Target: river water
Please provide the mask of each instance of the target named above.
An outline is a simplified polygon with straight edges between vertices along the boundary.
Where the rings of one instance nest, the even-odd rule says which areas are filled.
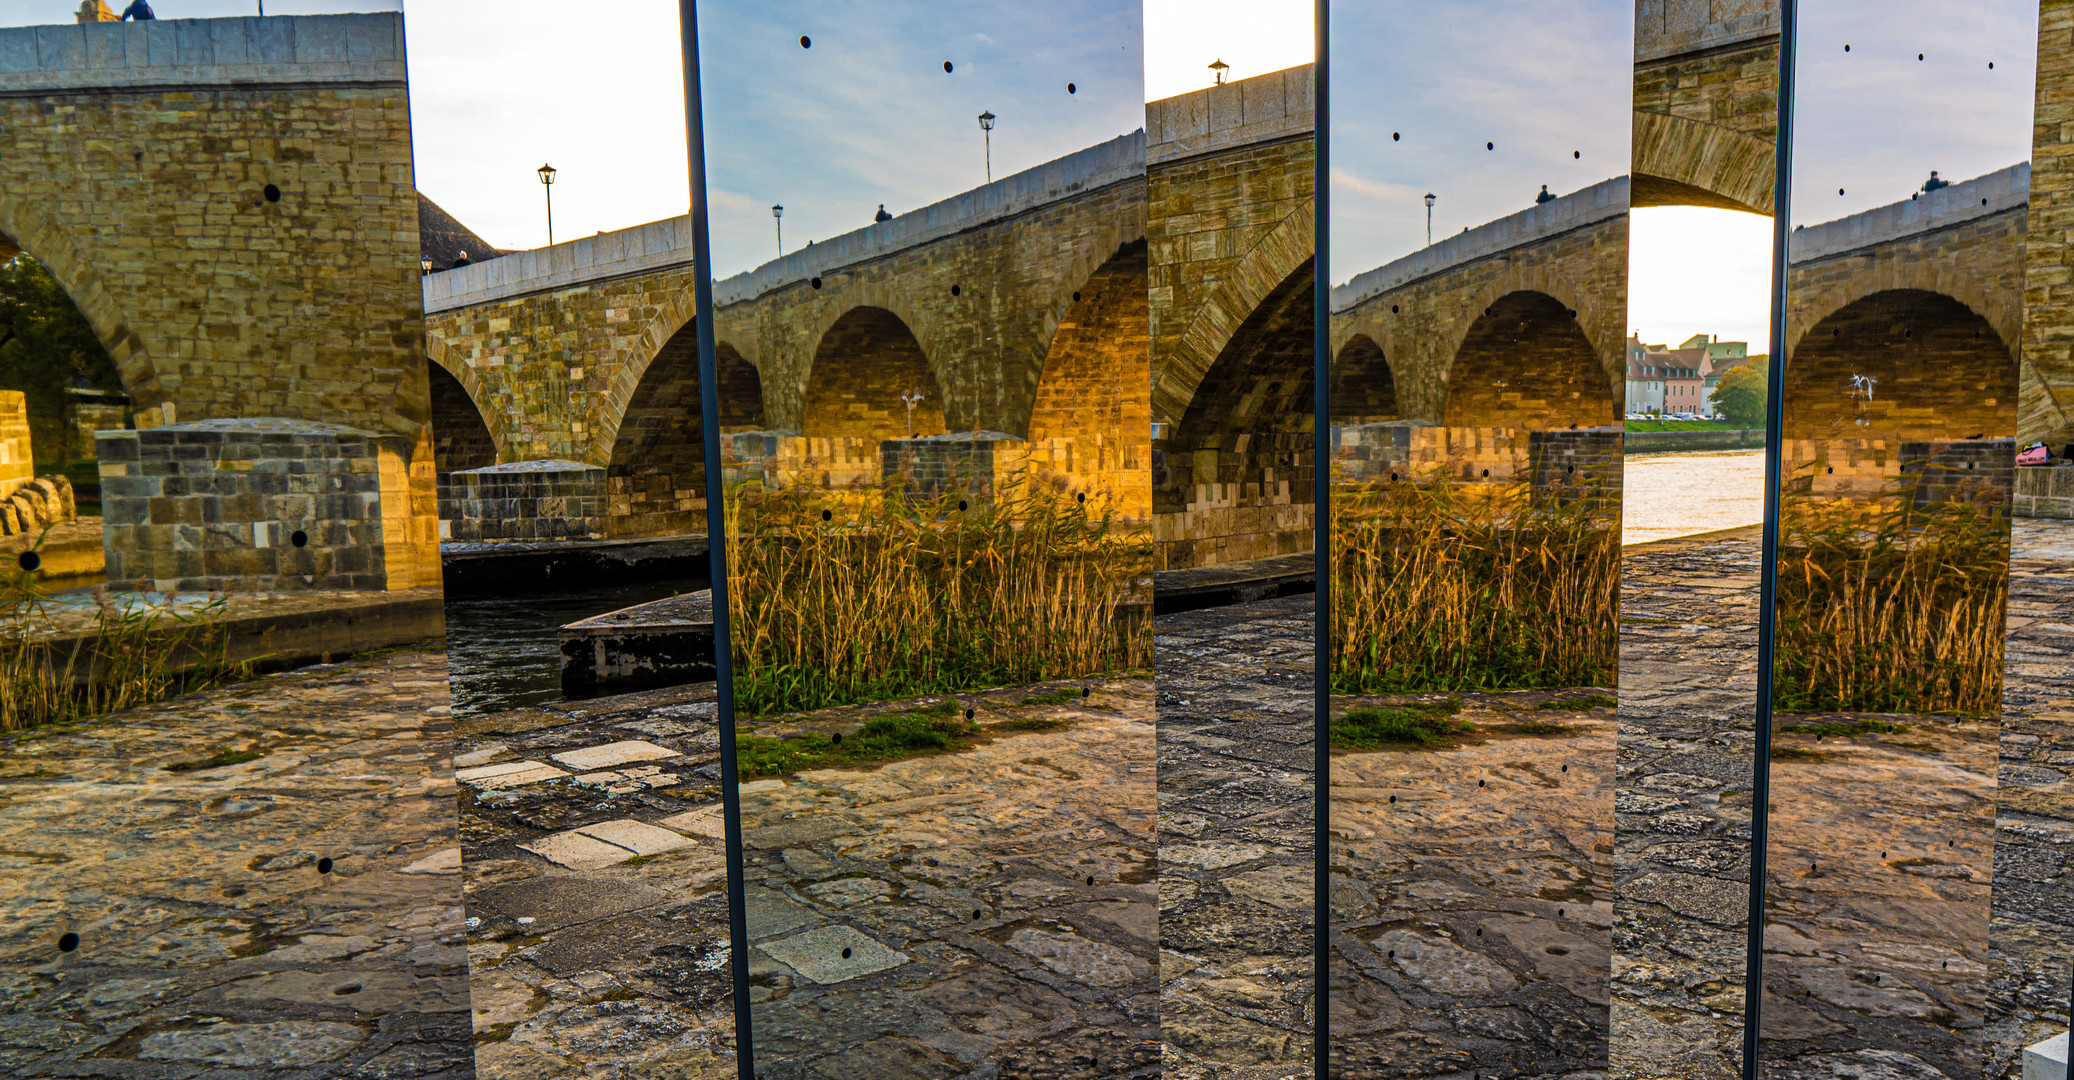
[[[1623,546],[1761,523],[1763,518],[1764,451],[1750,450],[1630,454],[1623,459]]]
[[[504,597],[452,597],[446,603],[447,645],[453,708],[456,716],[479,715],[561,701],[559,627],[591,616],[707,587],[705,578],[662,578],[654,581]]]

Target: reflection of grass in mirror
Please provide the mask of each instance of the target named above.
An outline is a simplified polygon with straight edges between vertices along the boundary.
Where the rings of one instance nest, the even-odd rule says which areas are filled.
[[[51,640],[59,628],[48,610],[49,598],[31,572],[13,571],[0,575],[0,731],[80,721],[251,678],[254,665],[250,661],[234,662],[227,659],[228,637],[222,625],[228,601],[220,595],[191,610],[179,611],[170,605],[122,604],[103,588],[93,589],[96,611],[88,634],[61,645]]]
[[[1525,484],[1461,483],[1436,475],[1403,481],[1336,485],[1333,492],[1332,691],[1350,694],[1611,685],[1617,667],[1618,501],[1589,497],[1536,499]]]
[[[1961,485],[1947,499],[1911,509],[1897,490],[1877,499],[1788,497],[1782,501],[1775,668],[1775,707],[1787,711],[1910,713],[1993,712],[2000,708],[2005,610],[2009,584],[2009,517],[1998,490]]]
[[[1388,708],[1351,710],[1331,723],[1330,744],[1333,749],[1346,750],[1372,749],[1390,745],[1432,746],[1455,736],[1476,732],[1475,725],[1453,718],[1462,706],[1457,699],[1434,703],[1408,703]]]
[[[1135,581],[1150,572],[1150,535],[1115,522],[1096,498],[1084,502],[1058,486],[1018,477],[960,511],[957,490],[928,498],[898,491],[829,493],[806,487],[772,490],[755,481],[733,484],[728,491],[730,613],[737,710],[747,716],[1026,683],[1150,666],[1149,624],[1134,622],[1118,606],[1134,598]]]
[[[1569,711],[1583,711],[1598,708],[1616,708],[1618,703],[1615,698],[1602,694],[1592,694],[1579,698],[1571,698],[1551,700],[1535,707],[1540,710]]]
[[[1909,730],[1908,726],[1891,722],[1866,720],[1862,719],[1849,723],[1803,724],[1782,724],[1777,730],[1788,733],[1814,735],[1820,737],[1856,738],[1876,734],[1896,734]]]
[[[840,743],[824,733],[804,733],[789,739],[742,734],[737,736],[737,771],[741,778],[788,775],[802,771],[902,759],[924,753],[968,749],[981,731],[980,725],[964,719],[958,709],[941,707],[923,712],[876,717]]]

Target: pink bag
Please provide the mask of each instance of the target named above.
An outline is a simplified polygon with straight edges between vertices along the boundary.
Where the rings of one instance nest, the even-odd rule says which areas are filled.
[[[2051,457],[2050,451],[2040,442],[2024,449],[2017,455],[2015,463],[2020,466],[2031,465],[2045,465],[2050,463]]]

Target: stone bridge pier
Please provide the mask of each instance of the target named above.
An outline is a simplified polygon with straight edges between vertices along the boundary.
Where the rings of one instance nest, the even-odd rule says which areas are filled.
[[[0,257],[27,252],[61,284],[110,352],[135,412],[137,431],[101,432],[107,568],[114,585],[162,590],[407,589],[439,583],[402,19],[385,14],[73,24],[0,30]]]

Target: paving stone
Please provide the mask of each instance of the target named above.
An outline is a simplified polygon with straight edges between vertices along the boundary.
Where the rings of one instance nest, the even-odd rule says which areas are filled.
[[[662,819],[658,824],[681,833],[712,839],[724,840],[725,835],[723,807],[716,805],[675,815]]]
[[[518,847],[571,870],[593,870],[615,865],[633,857],[635,853],[628,848],[591,837],[579,831],[571,831],[541,836]]]
[[[906,964],[911,959],[907,955],[887,948],[874,939],[848,926],[832,924],[786,938],[761,944],[757,948],[816,983],[834,984]]]
[[[460,848],[456,847],[439,851],[415,861],[404,867],[401,872],[408,874],[442,874],[459,873],[462,864]]]
[[[239,1068],[279,1066],[310,1067],[334,1060],[357,1046],[367,1037],[358,1027],[341,1022],[284,1021],[258,1024],[221,1023],[199,1028],[155,1033],[144,1036],[137,1055],[142,1059],[194,1063]]]
[[[558,769],[535,761],[515,761],[461,770],[454,774],[457,780],[485,790],[508,788],[536,782],[564,777],[570,774]]]
[[[503,743],[493,743],[468,752],[455,755],[453,763],[457,769],[465,769],[485,765],[507,750]]]
[[[583,827],[575,831],[583,835],[615,845],[642,856],[658,854],[691,846],[694,842],[677,832],[631,819],[621,819]]]
[[[551,760],[573,769],[588,771],[610,769],[617,766],[681,756],[680,752],[640,740],[628,740],[550,755]]]
[[[1045,967],[1076,982],[1106,987],[1118,987],[1128,985],[1145,977],[1149,972],[1149,964],[1126,951],[1104,943],[1089,940],[1072,933],[1062,933],[1032,928],[1019,928],[1004,943],[1010,948],[1029,955]]]

